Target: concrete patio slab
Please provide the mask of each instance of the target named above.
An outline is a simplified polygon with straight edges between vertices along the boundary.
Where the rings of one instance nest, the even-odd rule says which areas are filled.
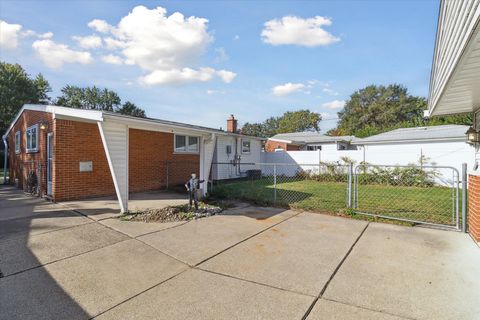
[[[136,297],[96,318],[97,319],[184,319],[271,319],[280,320],[301,319],[314,298],[235,279],[198,270],[192,269]]]
[[[0,268],[5,276],[55,261],[107,246],[120,241],[128,239],[127,236],[96,223],[90,223],[70,228],[38,235],[19,237],[9,241],[0,241]]]
[[[143,235],[170,228],[179,226],[188,222],[185,221],[177,222],[162,223],[158,223],[152,222],[153,223],[148,223],[133,221],[123,221],[117,218],[112,218],[99,221],[102,224],[117,231],[127,235],[134,238]]]
[[[252,213],[247,216],[243,215],[229,215],[217,216],[191,221],[184,225],[139,237],[138,239],[192,266],[197,264],[231,246],[275,224],[291,217],[297,213],[288,210],[275,214],[260,213],[256,218]]]
[[[0,222],[0,240],[5,241],[3,240],[18,238],[24,238],[28,236],[36,235],[62,229],[89,223],[93,221],[74,212],[63,210],[58,210],[56,211],[38,213],[33,216],[6,220]],[[2,209],[1,212],[6,211]]]
[[[270,229],[259,235],[244,242],[200,265],[199,268],[233,276],[238,278],[245,279],[300,293],[317,296],[336,268],[367,224],[365,221],[352,220],[312,213],[302,213]]]
[[[414,228],[383,224],[371,224],[335,276],[326,291],[324,297],[335,301],[416,319],[478,319],[480,312],[480,251],[467,234],[422,228]]]
[[[326,320],[324,319],[333,320],[398,320],[407,319],[392,315],[360,308],[336,302],[323,299],[319,299],[307,318],[307,320]]]
[[[58,211],[64,209],[41,198],[25,195],[22,191],[10,186],[3,186],[0,190],[0,206],[3,210],[0,210],[0,221],[4,221],[14,219],[30,217],[34,217],[41,213]]]
[[[97,221],[114,217],[118,217],[120,214],[120,208],[117,200],[115,196],[109,196],[107,197],[103,197],[61,202],[60,204],[67,208],[81,213]],[[129,203],[129,210],[131,211],[144,210],[150,208],[162,208],[169,206],[178,205],[188,203],[188,199],[185,195],[171,192],[161,191],[154,191],[150,192],[136,193],[130,194]]]
[[[54,278],[58,285],[90,315],[96,315],[117,304],[187,269],[186,265],[179,262],[136,240],[132,239],[74,257],[50,264],[43,268]]]
[[[38,268],[9,277],[0,278],[0,318],[7,320],[15,319],[30,320],[41,320],[62,319],[85,320],[91,317],[78,303],[57,284],[55,279],[43,268]]]

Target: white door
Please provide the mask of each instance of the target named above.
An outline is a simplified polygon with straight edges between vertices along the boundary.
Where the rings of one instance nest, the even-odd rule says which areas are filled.
[[[52,173],[53,153],[53,133],[48,133],[47,138],[47,195],[52,195]]]

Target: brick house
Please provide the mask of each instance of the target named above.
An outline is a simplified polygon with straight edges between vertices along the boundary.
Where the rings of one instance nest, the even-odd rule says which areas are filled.
[[[182,123],[146,118],[136,118],[115,113],[92,110],[75,109],[49,105],[24,105],[3,137],[8,160],[9,182],[21,188],[26,187],[29,174],[35,172],[40,192],[55,201],[61,201],[100,196],[116,195],[122,211],[128,211],[128,193],[133,192],[142,192],[182,184],[187,180],[192,172],[196,172],[200,179],[208,179],[217,138],[231,135],[240,136],[236,133]],[[202,192],[206,194],[208,185],[204,183]]]
[[[468,140],[475,147],[476,155],[475,161],[469,167],[468,178],[463,176],[461,180],[468,180],[468,215],[467,219],[468,231],[475,240],[480,242],[480,93],[480,0],[454,2],[446,0],[441,0],[440,7],[429,91],[428,108],[425,113],[426,116],[469,113],[474,115],[472,126],[468,131]]]

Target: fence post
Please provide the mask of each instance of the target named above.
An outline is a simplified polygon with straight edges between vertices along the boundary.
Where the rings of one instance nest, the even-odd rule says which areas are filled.
[[[276,164],[274,164],[274,203],[276,203],[277,195],[277,189],[276,185],[277,175]]]
[[[353,164],[351,163],[349,164],[348,175],[348,208],[352,208],[352,180],[353,168]]]
[[[467,215],[467,208],[466,210],[467,202],[467,164],[463,162],[462,167],[462,232],[466,233],[467,231],[467,221],[466,223]]]
[[[357,182],[357,177],[356,170],[357,172],[357,167],[355,167],[352,172],[353,176],[353,208],[356,209],[357,207],[357,191],[358,193],[357,187],[358,189]]]

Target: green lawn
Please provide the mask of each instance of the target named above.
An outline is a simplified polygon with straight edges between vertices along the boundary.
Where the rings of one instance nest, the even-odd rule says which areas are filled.
[[[312,180],[301,180],[277,183],[277,190],[276,201],[274,201],[274,193],[273,182],[271,178],[264,179],[226,183],[213,186],[213,195],[220,197],[248,200],[263,205],[278,205],[312,211],[329,212],[335,213],[347,207],[347,184],[343,182],[320,182]],[[359,185],[358,192],[357,211],[375,214],[381,214],[400,218],[453,225],[456,221],[452,221],[452,189],[444,187],[413,187],[377,185]]]

